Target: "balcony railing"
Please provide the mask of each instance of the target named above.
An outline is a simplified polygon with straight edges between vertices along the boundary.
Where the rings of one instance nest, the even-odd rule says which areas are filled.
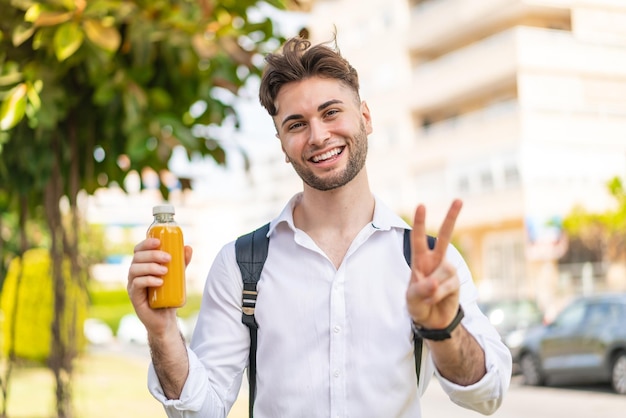
[[[483,109],[462,115],[446,119],[423,128],[421,132],[420,139],[433,143],[444,142],[448,143],[462,140],[468,142],[472,142],[467,133],[485,138],[485,132],[493,132],[497,135],[503,134],[503,131],[514,131],[519,129],[518,123],[519,119],[519,105],[517,100],[509,100],[496,103]]]
[[[465,39],[480,36],[491,29],[505,25],[529,13],[536,15],[543,15],[547,18],[552,18],[557,15],[567,16],[575,0],[432,0],[415,5],[411,11],[411,31],[410,44],[413,50],[420,52],[435,51],[455,42],[461,42]]]
[[[492,36],[434,60],[418,65],[414,70],[412,106],[419,113],[425,114],[442,109],[448,109],[477,100],[487,100],[497,92],[505,89],[515,91],[519,74],[527,72],[591,77],[611,79],[620,79],[626,76],[626,49],[618,46],[596,44],[580,41],[569,32],[549,29],[519,26]]]
[[[466,101],[471,100],[472,96],[479,96],[493,90],[495,84],[504,84],[515,86],[515,77],[518,64],[516,46],[516,29],[512,29],[433,60],[417,66],[414,71],[414,96],[413,105],[415,109],[426,112],[457,101]]]

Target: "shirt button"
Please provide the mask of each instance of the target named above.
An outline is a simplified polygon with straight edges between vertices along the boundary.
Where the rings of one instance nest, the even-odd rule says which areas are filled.
[[[341,327],[339,326],[335,326],[333,329],[334,333],[339,333],[341,331]]]
[[[334,373],[334,377],[338,378],[340,375],[340,373],[337,369]]]

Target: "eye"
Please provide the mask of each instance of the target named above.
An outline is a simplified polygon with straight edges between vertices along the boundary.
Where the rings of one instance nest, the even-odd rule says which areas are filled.
[[[326,117],[332,117],[337,115],[340,111],[337,109],[329,109],[325,114]]]
[[[305,125],[304,124],[303,122],[296,122],[294,123],[289,125],[288,127],[288,131],[292,131],[297,130]]]

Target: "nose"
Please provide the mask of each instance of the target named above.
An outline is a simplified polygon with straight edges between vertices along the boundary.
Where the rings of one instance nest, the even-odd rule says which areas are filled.
[[[312,119],[309,123],[310,132],[309,143],[313,145],[317,145],[322,144],[330,137],[330,133],[328,127],[321,121],[316,119]]]

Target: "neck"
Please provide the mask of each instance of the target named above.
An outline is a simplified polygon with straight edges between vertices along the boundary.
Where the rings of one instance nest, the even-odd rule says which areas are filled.
[[[328,191],[320,191],[309,187],[305,185],[300,203],[294,208],[294,222],[297,227],[314,236],[316,232],[333,230],[342,235],[356,235],[363,227],[372,220],[375,201],[370,189],[365,168],[350,183],[342,187]]]

